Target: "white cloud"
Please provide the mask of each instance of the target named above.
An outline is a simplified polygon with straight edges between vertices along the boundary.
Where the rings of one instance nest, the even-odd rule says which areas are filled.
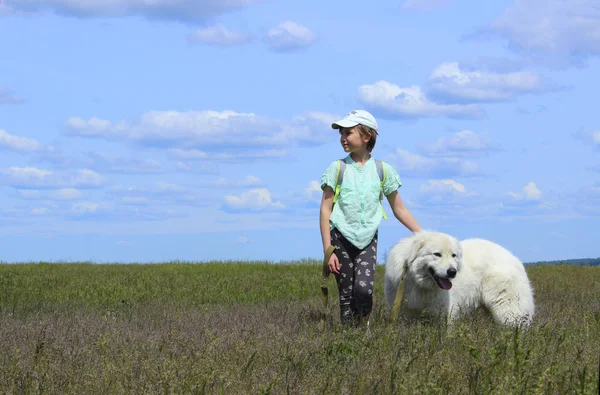
[[[26,190],[17,190],[17,192],[21,198],[26,199],[41,199],[42,195],[40,191],[36,190],[24,189]]]
[[[159,191],[170,192],[181,192],[185,190],[185,188],[179,185],[171,183],[160,181],[156,181],[156,185]]]
[[[31,167],[22,168],[14,167],[9,168],[0,170],[0,174],[1,174],[19,179],[23,179],[40,180],[52,175],[53,173],[50,171],[35,168]]]
[[[95,212],[100,208],[100,204],[87,202],[85,203],[79,203],[73,204],[71,208],[73,212],[80,214],[81,213],[91,213]]]
[[[41,208],[34,208],[31,210],[31,214],[34,215],[43,215],[47,213],[48,212],[48,208],[44,207],[39,207]]]
[[[487,134],[478,134],[469,130],[464,130],[456,133],[450,137],[440,137],[433,143],[429,145],[423,146],[423,151],[430,156],[457,156],[461,157],[474,156],[484,156],[496,149],[492,144],[491,140]]]
[[[99,174],[89,169],[83,169],[73,173],[63,175],[55,173],[51,171],[29,167],[11,167],[6,169],[0,169],[0,184],[10,185],[14,188],[27,189],[51,189],[74,188],[99,188],[106,184],[107,180]]]
[[[209,155],[205,152],[195,149],[181,149],[178,148],[174,149],[169,149],[168,153],[173,156],[181,159],[192,160],[201,160],[208,159]]]
[[[450,179],[444,180],[429,180],[428,184],[421,185],[420,190],[421,192],[430,193],[456,193],[464,195],[468,194],[468,193],[464,185],[455,181]]]
[[[11,14],[11,9],[6,6],[5,4],[1,3],[0,4],[0,16],[4,15],[8,15]]]
[[[499,36],[509,41],[510,47],[517,50],[526,56],[535,56],[536,58],[553,62],[564,60],[574,63],[579,63],[587,57],[600,55],[600,10],[597,0],[515,0],[498,18],[494,20],[484,33]]]
[[[176,171],[181,172],[189,173],[208,174],[218,174],[218,166],[214,162],[208,163],[192,163],[181,161],[177,161],[175,165]]]
[[[144,197],[138,197],[124,196],[121,200],[120,202],[126,205],[147,205],[151,202],[148,198]]]
[[[232,152],[209,153],[194,149],[177,149],[168,149],[168,155],[176,158],[190,160],[205,160],[225,162],[239,162],[248,160],[267,159],[272,159],[289,157],[289,151],[282,149],[274,149],[258,150],[255,152],[233,150]]]
[[[100,119],[96,117],[93,117],[86,121],[80,118],[72,117],[67,120],[66,125],[72,134],[80,136],[101,137],[118,137],[122,132],[126,132],[127,126],[123,121],[117,125],[113,125],[110,121]]]
[[[483,196],[479,193],[471,190],[461,183],[453,179],[447,178],[429,180],[424,184],[420,185],[419,189],[413,197],[406,197],[406,203],[412,207],[419,215],[432,216],[437,220],[440,218],[447,218],[458,219],[461,221],[476,222],[490,218],[497,210],[494,199],[490,199]]]
[[[322,125],[328,126],[330,127],[332,123],[337,121],[343,118],[339,115],[326,113],[324,112],[312,111],[308,111],[303,115],[294,117],[293,120],[302,123],[316,123]]]
[[[474,162],[458,158],[432,158],[410,153],[402,149],[397,149],[394,158],[395,168],[400,174],[401,178],[407,177],[426,178],[445,178],[461,176],[465,177],[479,175],[479,166]]]
[[[415,9],[420,10],[436,8],[441,6],[447,4],[448,0],[405,0],[401,7],[404,9]]]
[[[448,100],[456,100],[464,102],[488,102],[513,100],[519,95],[546,92],[557,88],[557,85],[545,80],[536,73],[527,71],[517,71],[505,73],[498,73],[479,70],[465,70],[456,62],[441,63],[431,74],[428,83],[429,90],[438,97]]]
[[[235,46],[247,44],[252,41],[252,37],[249,35],[232,31],[221,25],[213,26],[199,29],[189,36],[189,41],[195,43],[201,43],[218,46]]]
[[[236,239],[236,243],[246,244],[251,243],[249,239],[248,238],[244,236],[241,236]]]
[[[542,193],[533,182],[527,184],[520,193],[510,193],[505,197],[499,197],[493,194],[487,196],[476,191],[470,190],[463,184],[451,179],[437,180],[430,180],[425,184],[421,185],[419,191],[413,199],[407,199],[407,203],[416,209],[422,210],[423,215],[433,215],[459,219],[463,221],[476,221],[503,220],[509,218],[521,218],[527,216],[544,216],[557,213],[560,204],[543,199]]]
[[[310,195],[314,193],[315,192],[320,193],[318,194],[322,193],[321,187],[319,182],[315,180],[313,180],[309,182],[305,189],[305,194]]]
[[[234,181],[224,178],[219,178],[212,183],[211,184],[212,186],[229,188],[232,187],[252,187],[264,185],[260,178],[250,175],[239,181]]]
[[[14,92],[5,88],[0,88],[0,105],[5,104],[20,104],[24,101],[23,100],[17,96]],[[2,10],[0,7],[0,16],[2,12]],[[1,7],[1,3],[0,6]]]
[[[229,195],[225,196],[225,203],[223,207],[224,211],[249,211],[253,212],[268,211],[279,211],[284,209],[285,207],[280,201],[273,201],[270,191],[266,187],[243,192],[240,196]]]
[[[325,124],[331,117],[323,113],[309,112],[301,116],[294,117],[291,121],[276,120],[250,113],[239,113],[232,111],[191,111],[187,112],[169,111],[155,111],[142,114],[134,123],[123,121],[114,122],[93,117],[87,121],[73,116],[65,122],[69,135],[110,139],[126,140],[139,144],[170,149],[168,153],[180,159],[195,160],[209,159],[233,162],[242,160],[246,160],[282,157],[288,154],[282,147],[288,148],[295,145],[308,146],[319,146],[334,138],[334,134],[325,132],[331,127]]]
[[[31,138],[15,136],[10,134],[4,130],[0,129],[0,149],[7,149],[12,151],[25,153],[32,152],[38,152],[43,150],[44,146],[36,140]]]
[[[584,186],[572,194],[573,209],[581,215],[588,216],[600,216],[600,184],[596,184],[592,185]]]
[[[55,191],[51,191],[49,194],[50,198],[54,200],[73,200],[78,199],[82,197],[82,192],[76,189],[70,188],[64,188]]]
[[[500,57],[494,56],[477,56],[473,58],[461,61],[459,65],[460,69],[467,71],[478,71],[505,74],[523,70],[528,64],[522,59],[512,58],[505,56]]]
[[[126,186],[120,185],[113,186],[109,192],[110,196],[116,199],[117,203],[128,205],[137,205],[163,207],[180,205],[187,206],[207,206],[210,202],[205,193],[203,193],[193,188],[163,181],[158,181],[151,185],[139,187],[135,185]]]
[[[420,207],[436,207],[435,209],[441,209],[441,212],[447,211],[449,207],[462,207],[476,204],[475,198],[478,197],[478,194],[470,191],[462,184],[451,179],[442,179],[440,180],[429,180],[427,183],[420,186],[417,200]],[[481,205],[481,200],[476,202]]]
[[[291,21],[286,21],[273,28],[269,29],[265,38],[266,43],[268,44],[273,51],[280,52],[294,51],[308,46],[314,43],[317,38],[316,34],[308,28]]]
[[[534,182],[530,182],[524,186],[521,191],[517,193],[513,192],[508,192],[508,198],[499,203],[500,214],[520,216],[547,214],[548,213],[556,213],[560,204],[556,202],[550,202],[544,199],[542,191],[537,186]]]
[[[6,150],[17,153],[27,155],[31,158],[37,161],[46,161],[54,163],[64,162],[65,159],[59,149],[50,145],[45,145],[32,138],[13,135],[5,131],[0,129],[0,151]]]
[[[39,208],[35,208],[31,209],[31,215],[37,216],[41,216],[46,214],[48,212],[48,208],[46,207],[37,207]]]
[[[179,161],[176,164],[176,169],[180,171],[189,172],[193,170],[192,166],[187,163]]]
[[[321,187],[319,182],[315,180],[311,180],[305,188],[304,193],[305,198],[309,200],[310,202],[317,203],[321,201],[322,197],[322,193]]]
[[[231,111],[218,112],[214,111],[191,111],[187,112],[167,111],[153,111],[141,115],[138,123],[130,125],[124,121],[114,123],[94,117],[86,121],[79,118],[70,118],[67,123],[70,133],[74,135],[110,138],[129,139],[137,142],[151,144],[184,142],[188,144],[226,144],[231,142],[241,144],[267,144],[275,137],[282,133],[281,129],[267,118],[250,113],[238,113]]]
[[[92,170],[85,169],[80,170],[71,177],[68,183],[73,185],[82,187],[89,186],[98,186],[102,185],[106,182],[105,178],[98,173]]]
[[[600,130],[583,129],[573,134],[573,136],[579,139],[585,143],[591,145],[595,147],[600,148]]]
[[[83,195],[81,191],[73,188],[61,188],[63,189],[44,191],[29,189],[17,190],[18,196],[25,200],[38,200],[55,201],[76,200],[82,198]]]
[[[261,185],[263,184],[261,180],[257,177],[249,175],[243,180],[242,185],[247,186],[256,186]]]
[[[85,0],[81,1],[67,0],[10,0],[9,7],[16,11],[38,11],[51,10],[59,14],[76,17],[117,17],[140,16],[152,20],[166,20],[190,23],[202,23],[216,16],[231,11],[240,10],[261,0],[175,0]]]
[[[157,174],[166,172],[167,170],[161,163],[156,160],[139,157],[137,155],[133,157],[122,157],[96,152],[87,152],[81,162],[81,164],[87,168],[93,169],[104,172],[124,174]]]
[[[376,110],[390,117],[411,118],[443,117],[465,119],[478,119],[484,117],[485,113],[479,106],[471,104],[467,105],[453,104],[438,104],[429,100],[419,87],[414,85],[407,88],[402,88],[397,85],[384,81],[379,81],[371,85],[363,85],[358,88],[358,100],[369,108]]]
[[[133,221],[162,221],[173,218],[182,218],[187,216],[187,213],[179,212],[175,209],[170,207],[152,207],[141,204],[128,204],[122,201],[116,202],[102,202],[86,201],[72,204],[69,210],[58,213],[61,218],[66,218],[71,220],[84,221],[88,220],[99,221],[107,221],[113,223],[123,222],[124,223],[130,223]]]
[[[519,106],[515,109],[516,112],[521,115],[530,115],[543,112],[548,111],[548,107],[544,105],[537,105],[534,109],[529,109]]]
[[[534,182],[530,182],[526,185],[525,185],[520,193],[510,192],[508,194],[518,201],[540,201],[542,197],[542,192],[539,190]]]

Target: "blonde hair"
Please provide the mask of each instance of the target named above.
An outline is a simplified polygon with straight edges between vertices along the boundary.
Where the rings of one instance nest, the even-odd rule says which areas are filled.
[[[372,151],[376,143],[377,131],[367,126],[360,124],[356,126],[358,126],[361,137],[366,138],[370,137],[370,139],[368,143],[367,142],[367,147],[368,153]]]

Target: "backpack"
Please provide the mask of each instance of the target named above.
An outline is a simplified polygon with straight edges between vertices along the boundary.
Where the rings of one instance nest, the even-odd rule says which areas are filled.
[[[346,164],[342,158],[337,161],[337,179],[334,197],[333,198],[333,204],[335,204],[339,196],[344,173],[345,172]],[[386,177],[384,162],[380,160],[375,160],[376,166],[380,181],[380,192],[379,199],[381,203],[383,196],[383,187]],[[384,209],[382,204],[382,214],[384,219],[387,220],[387,216]]]

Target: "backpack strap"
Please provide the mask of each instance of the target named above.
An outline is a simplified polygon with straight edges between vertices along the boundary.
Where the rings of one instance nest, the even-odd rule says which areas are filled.
[[[335,192],[333,199],[333,203],[335,204],[338,199],[340,192],[341,185],[343,180],[343,176],[346,168],[346,164],[344,160],[340,158],[337,162],[337,176]]]
[[[386,177],[386,173],[385,169],[384,162],[380,160],[375,160],[376,165],[378,174],[380,181],[380,194],[379,199],[381,203],[384,195],[383,191],[383,187],[385,182]],[[382,204],[382,214],[384,219],[387,220],[387,216],[384,209]]]

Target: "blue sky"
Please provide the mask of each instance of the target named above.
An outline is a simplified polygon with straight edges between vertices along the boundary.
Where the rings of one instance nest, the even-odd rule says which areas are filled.
[[[600,257],[596,236],[600,211],[600,120],[595,109],[600,49],[600,8],[595,0],[519,0],[477,3],[469,1],[417,0],[393,2],[319,1],[289,2],[270,0],[155,0],[1,0],[0,15],[0,260],[10,262],[33,261],[158,262],[167,260],[258,259],[278,261],[322,256],[318,219],[320,177],[331,161],[344,156],[330,122],[359,107],[375,114],[381,132],[373,154],[395,167],[404,182],[399,193],[423,228],[447,232],[459,238],[484,237],[504,245],[525,261]],[[408,232],[385,207],[390,217],[380,228],[380,256]]]

